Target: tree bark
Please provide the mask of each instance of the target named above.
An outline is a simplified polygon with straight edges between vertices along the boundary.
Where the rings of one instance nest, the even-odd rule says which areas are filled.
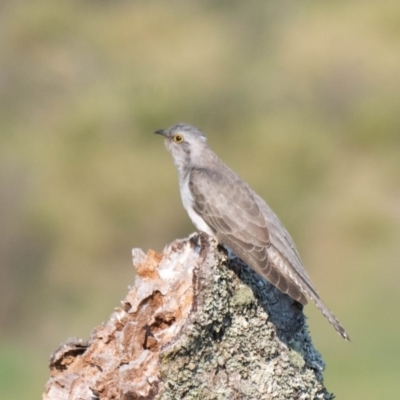
[[[328,400],[334,397],[326,391],[322,381],[323,361],[311,342],[301,305],[269,284],[234,256],[228,257],[226,251],[207,235],[193,234],[189,239],[178,240],[167,246],[161,255],[150,250],[146,256],[139,248],[132,251],[137,274],[135,281],[121,307],[116,309],[108,321],[94,330],[88,343],[73,337],[54,352],[50,361],[51,377],[47,383],[43,400],[108,399],[160,399],[165,400],[188,399],[321,399]]]

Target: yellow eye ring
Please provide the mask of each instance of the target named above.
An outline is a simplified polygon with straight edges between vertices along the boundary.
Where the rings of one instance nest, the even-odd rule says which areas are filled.
[[[175,134],[177,135],[174,135],[173,140],[177,143],[182,143],[184,140],[183,136],[179,134]]]

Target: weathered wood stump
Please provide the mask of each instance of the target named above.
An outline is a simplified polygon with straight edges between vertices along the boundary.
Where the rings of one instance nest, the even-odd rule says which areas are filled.
[[[252,271],[237,258],[228,258],[226,251],[205,234],[194,234],[188,239],[174,241],[160,255],[150,250],[146,256],[140,249],[133,250],[133,258],[137,273],[135,281],[121,307],[116,309],[107,322],[94,330],[88,343],[78,339],[69,339],[53,355],[50,361],[51,376],[46,386],[44,400],[101,399],[172,399],[333,399],[322,384],[323,361],[311,342],[301,305],[279,291]]]

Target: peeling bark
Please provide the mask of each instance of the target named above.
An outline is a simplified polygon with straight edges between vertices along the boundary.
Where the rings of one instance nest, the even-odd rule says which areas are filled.
[[[43,400],[108,399],[160,399],[164,400],[187,399],[334,399],[324,388],[322,381],[323,361],[311,342],[301,305],[279,291],[252,271],[236,257],[229,258],[223,248],[205,234],[194,234],[188,239],[174,241],[160,255],[150,250],[146,256],[140,249],[133,250],[133,260],[137,272],[135,281],[121,307],[116,309],[108,321],[94,330],[88,343],[78,339],[70,339],[56,350],[50,361],[51,377],[47,383]]]

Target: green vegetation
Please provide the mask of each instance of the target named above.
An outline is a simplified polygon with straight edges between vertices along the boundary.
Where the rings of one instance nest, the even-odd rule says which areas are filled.
[[[130,258],[131,247],[162,249],[167,243],[194,230],[181,205],[173,163],[153,131],[183,120],[206,131],[212,148],[268,201],[292,233],[316,287],[352,336],[352,343],[344,343],[311,304],[306,310],[315,343],[327,363],[326,385],[340,399],[393,399],[400,391],[399,303],[400,149],[400,7],[399,1],[311,2],[112,1],[2,1],[0,5],[0,370],[0,398],[37,399],[48,377],[46,367],[49,354],[68,336],[88,337],[92,328],[107,318],[135,277]]]

